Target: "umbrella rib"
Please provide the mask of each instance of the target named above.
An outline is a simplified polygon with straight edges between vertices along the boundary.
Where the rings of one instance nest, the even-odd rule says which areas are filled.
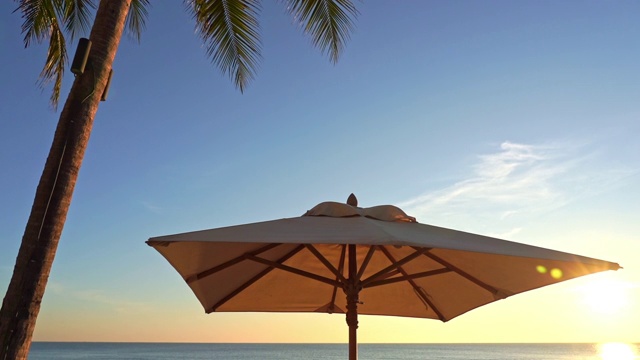
[[[412,287],[419,298],[429,307],[433,310],[441,321],[446,321],[446,318],[444,316],[429,298],[425,290],[421,287],[417,285],[413,279],[408,279],[407,281]],[[390,261],[395,263],[396,261],[392,254],[384,247],[380,248]],[[409,276],[403,268],[400,265],[398,268],[404,276]],[[425,251],[431,250],[430,248],[422,248],[427,250]],[[424,254],[427,252],[423,252],[420,254]],[[419,249],[413,248],[417,250]]]
[[[344,270],[344,262],[346,254],[346,244],[342,246],[341,256],[340,256],[338,272],[342,274]],[[335,301],[336,299],[338,286],[334,286],[332,290],[332,295],[331,300],[329,304],[329,309],[330,309],[332,313],[335,307]],[[336,278],[337,282],[338,278]]]
[[[371,245],[373,246],[370,246],[365,258],[362,263],[360,269],[357,274],[357,280],[361,279],[376,249],[376,245]]]
[[[387,273],[393,270],[398,269],[407,262],[411,261],[416,258],[430,250],[430,248],[414,248],[416,251],[413,253],[398,261],[393,260],[391,265],[379,271],[361,282],[363,287],[374,281],[378,280],[381,278],[386,277]],[[384,247],[379,247],[386,253],[386,249]]]
[[[282,270],[296,274],[334,286],[341,286],[340,282],[309,272],[272,261],[255,256],[251,255],[247,255],[247,259],[260,263]]]
[[[311,244],[304,244],[304,245],[321,263],[335,275],[336,275],[337,279],[343,283],[346,283],[346,279],[341,272],[338,271],[315,247]]]
[[[424,255],[428,257],[446,267],[450,269],[456,273],[470,281],[479,286],[495,295],[499,293],[499,290],[492,286],[488,284],[469,274],[456,266],[437,256],[431,253],[425,253]]]
[[[437,275],[450,272],[453,270],[446,268],[438,269],[429,271],[412,274],[408,274],[402,270],[403,276],[386,279],[371,282],[364,288],[367,288],[405,281],[421,278]]]
[[[268,267],[256,275],[227,295],[207,310],[206,312],[209,313],[216,311],[219,307],[243,291],[258,280],[266,275],[274,269],[274,267]],[[304,246],[301,245],[297,246],[291,251],[276,261],[278,263],[282,263],[284,262],[302,250]]]
[[[257,255],[264,252],[283,244],[279,243],[272,243],[258,249],[244,254],[230,260],[224,263],[190,276],[185,279],[188,284],[201,279],[208,276],[225,269],[231,266],[246,260],[248,255]]]

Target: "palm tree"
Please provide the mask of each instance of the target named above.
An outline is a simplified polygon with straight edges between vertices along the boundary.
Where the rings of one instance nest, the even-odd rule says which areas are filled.
[[[19,0],[18,11],[22,13],[25,46],[29,46],[34,39],[38,43],[49,40],[49,47],[45,65],[40,75],[41,87],[53,81],[51,102],[55,109],[59,99],[61,85],[67,60],[66,35],[73,39],[79,32],[91,28],[89,40],[92,44],[86,69],[82,74],[76,76],[61,113],[50,151],[41,177],[16,261],[13,274],[0,311],[0,359],[26,359],[41,302],[71,201],[74,188],[101,97],[105,89],[122,34],[125,28],[138,40],[145,24],[149,0],[100,0],[92,26],[89,18],[95,7],[90,0]],[[259,0],[184,0],[213,63],[232,78],[236,86],[243,91],[254,76],[257,63],[260,58],[260,42],[258,28]],[[351,31],[358,11],[350,0],[284,0],[287,10],[302,26],[304,32],[311,36],[314,45],[336,62]]]

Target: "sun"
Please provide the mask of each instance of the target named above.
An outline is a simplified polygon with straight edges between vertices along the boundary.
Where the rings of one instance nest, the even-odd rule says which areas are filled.
[[[629,302],[628,285],[619,281],[600,279],[596,279],[585,285],[580,288],[581,295],[584,303],[594,312],[605,314],[613,314],[618,312]]]
[[[602,360],[631,360],[636,359],[636,355],[633,349],[629,344],[621,343],[606,343],[599,346],[599,354]]]

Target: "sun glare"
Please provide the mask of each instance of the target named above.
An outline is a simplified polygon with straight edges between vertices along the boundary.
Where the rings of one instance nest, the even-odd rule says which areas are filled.
[[[623,343],[607,343],[599,345],[599,355],[602,360],[632,360],[636,359],[636,354],[633,347],[631,345]]]
[[[628,303],[629,294],[628,293],[626,284],[618,281],[604,280],[596,280],[580,288],[583,298],[584,303],[587,304],[592,311],[605,314],[612,314],[618,312],[622,307]]]

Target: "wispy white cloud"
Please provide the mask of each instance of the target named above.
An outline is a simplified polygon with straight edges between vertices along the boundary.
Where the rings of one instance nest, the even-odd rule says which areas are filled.
[[[102,290],[89,289],[85,290],[79,290],[71,292],[71,296],[81,301],[96,304],[100,304],[109,307],[116,312],[125,314],[138,313],[149,310],[149,305],[145,303],[122,299],[114,294],[107,294]]]
[[[70,300],[72,299],[81,303],[88,304],[109,309],[114,312],[118,313],[127,314],[138,313],[146,311],[150,311],[150,304],[139,301],[126,300],[117,294],[108,293],[100,289],[79,289],[63,285],[62,283],[50,281],[47,286],[47,291]]]
[[[504,239],[508,239],[512,238],[522,231],[522,227],[516,227],[504,232],[499,233],[495,233],[489,234],[492,236],[498,238]]]
[[[500,151],[492,154],[480,155],[476,164],[473,165],[473,172],[470,177],[443,189],[424,194],[406,202],[400,206],[426,213],[436,211],[440,213],[450,211],[461,206],[467,207],[481,205],[488,208],[497,205],[503,205],[500,217],[506,217],[527,209],[545,207],[563,202],[562,194],[552,187],[551,180],[555,177],[567,171],[571,165],[567,160],[562,161],[561,151],[557,146],[547,145],[537,146],[505,142],[500,145]]]
[[[149,211],[157,214],[161,214],[164,210],[164,208],[150,203],[148,202],[143,201],[142,203],[143,207],[147,209]]]
[[[52,292],[57,294],[61,294],[64,293],[65,289],[63,285],[60,283],[56,281],[48,281],[47,286],[47,291]]]
[[[507,141],[502,143],[498,151],[477,156],[477,161],[470,169],[470,176],[449,186],[420,195],[399,205],[408,212],[419,219],[428,219],[452,217],[460,217],[462,213],[477,219],[490,217],[495,220],[506,220],[518,216],[552,210],[564,206],[578,198],[598,192],[606,191],[637,171],[626,168],[612,168],[604,169],[598,161],[598,152],[592,149],[587,143],[561,142],[542,144],[521,144]],[[510,235],[515,234],[520,229],[515,227],[501,232]]]

